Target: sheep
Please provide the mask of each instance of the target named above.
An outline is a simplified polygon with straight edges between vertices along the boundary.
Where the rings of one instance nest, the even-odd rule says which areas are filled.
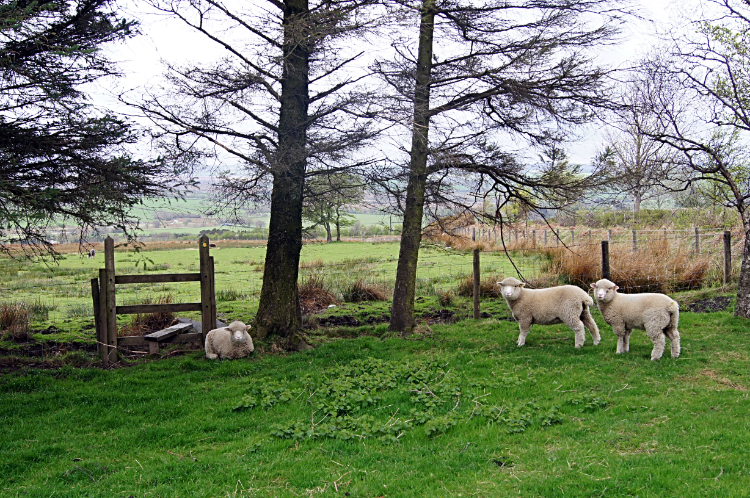
[[[241,358],[247,356],[254,351],[252,339],[247,331],[252,328],[239,321],[234,321],[229,326],[215,329],[208,332],[205,343],[206,359],[232,359]]]
[[[89,250],[88,254],[88,258],[94,258],[96,254],[96,252],[94,248],[93,248]]]
[[[512,277],[508,277],[497,284],[501,286],[502,294],[511,310],[514,318],[519,322],[520,332],[517,345],[524,346],[531,324],[546,325],[564,323],[575,332],[575,348],[581,348],[585,343],[585,333],[584,326],[588,328],[595,345],[599,345],[600,337],[598,328],[590,314],[589,309],[594,303],[593,299],[584,291],[577,287],[570,285],[559,286],[545,289],[524,289],[525,284]]]
[[[618,338],[617,354],[629,352],[629,339],[633,329],[645,330],[654,345],[651,355],[651,360],[656,361],[662,357],[665,346],[665,337],[669,339],[671,344],[671,355],[674,359],[680,356],[680,336],[678,331],[679,311],[678,303],[666,295],[657,293],[621,294],[617,292],[618,286],[609,280],[603,279],[591,284],[600,310],[605,320],[613,329]]]

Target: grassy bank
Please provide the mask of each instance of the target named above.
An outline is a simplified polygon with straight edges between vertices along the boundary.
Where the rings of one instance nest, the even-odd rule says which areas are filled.
[[[628,355],[615,355],[615,338],[596,312],[603,343],[575,350],[572,332],[561,326],[533,327],[526,348],[516,348],[517,323],[489,320],[434,326],[409,339],[387,337],[382,326],[329,330],[317,350],[287,355],[260,351],[244,361],[209,362],[196,352],[117,370],[75,369],[17,371],[0,376],[0,489],[3,496],[49,497],[178,496],[348,496],[359,497],[470,496],[578,497],[601,496],[746,496],[748,487],[748,360],[747,324],[725,312],[698,315],[686,311],[681,318],[683,357],[650,362],[651,344],[642,332],[635,332]]]

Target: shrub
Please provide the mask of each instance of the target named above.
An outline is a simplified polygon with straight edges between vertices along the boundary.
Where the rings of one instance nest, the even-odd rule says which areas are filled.
[[[501,295],[501,290],[497,283],[503,277],[496,275],[492,275],[480,281],[480,296],[489,297],[497,297]],[[473,291],[474,281],[473,274],[464,278],[459,284],[457,290],[457,295],[469,297],[473,296]]]
[[[4,335],[6,334],[16,341],[27,341],[30,337],[30,332],[29,321],[30,309],[24,302],[2,302],[0,305],[0,326]]]
[[[441,306],[446,307],[450,306],[453,302],[453,292],[450,290],[446,290],[448,291],[440,292],[438,295],[439,302]]]
[[[336,298],[325,285],[323,277],[319,275],[311,275],[305,280],[301,284],[298,289],[301,308],[303,313],[307,314],[319,311],[326,308],[332,304],[340,304]]]
[[[387,294],[380,286],[364,284],[363,279],[358,279],[358,280],[346,288],[343,292],[344,301],[351,302],[374,301],[387,301]]]

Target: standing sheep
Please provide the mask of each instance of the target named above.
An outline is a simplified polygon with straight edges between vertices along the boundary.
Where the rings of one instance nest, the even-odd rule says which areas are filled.
[[[589,331],[596,346],[600,343],[600,336],[598,328],[590,314],[589,308],[595,302],[586,292],[579,288],[571,285],[567,285],[543,289],[524,289],[525,284],[512,277],[508,277],[497,284],[501,286],[502,294],[511,310],[514,318],[519,322],[520,332],[518,340],[518,346],[523,346],[532,324],[546,325],[564,323],[575,332],[575,348],[583,347],[585,340],[585,334],[584,325]]]
[[[241,358],[247,356],[254,351],[253,341],[247,331],[252,328],[239,321],[234,321],[229,326],[211,330],[206,336],[205,349],[207,359],[232,359]]]
[[[674,359],[680,356],[680,336],[678,331],[679,311],[678,303],[664,294],[652,293],[630,294],[621,294],[617,292],[618,286],[605,278],[591,285],[598,303],[599,308],[605,320],[613,329],[618,338],[617,354],[629,352],[629,339],[633,329],[645,330],[654,345],[651,356],[652,361],[658,360],[662,357],[665,347],[665,337],[671,341],[671,355]]]

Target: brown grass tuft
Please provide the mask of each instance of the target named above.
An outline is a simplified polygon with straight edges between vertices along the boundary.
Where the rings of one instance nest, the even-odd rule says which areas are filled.
[[[699,288],[708,274],[710,259],[708,255],[696,256],[688,250],[678,246],[674,247],[667,240],[655,239],[641,245],[637,251],[633,251],[625,246],[614,246],[610,251],[610,279],[618,285],[622,292],[666,292]],[[602,278],[600,247],[596,245],[575,247],[575,253],[563,248],[550,248],[543,251],[549,259],[548,273],[561,276],[564,282],[588,288],[589,284]]]
[[[345,301],[350,302],[375,301],[387,301],[387,293],[379,286],[375,285],[365,284],[361,278],[343,291],[343,296]]]
[[[300,263],[300,268],[309,269],[316,269],[323,268],[324,266],[324,262],[321,258],[316,260],[301,262]]]
[[[315,313],[327,308],[334,303],[336,305],[340,303],[333,294],[326,287],[322,276],[316,275],[310,275],[298,288],[300,303],[303,314]]]
[[[175,320],[175,314],[170,312],[164,313],[139,314],[135,314],[128,325],[118,328],[118,336],[143,336],[166,328],[174,324]],[[173,298],[171,294],[159,297],[155,302],[149,298],[142,304],[169,304],[173,302]]]
[[[496,275],[492,275],[480,281],[480,296],[487,297],[497,297],[501,295],[501,290],[497,283],[499,281],[503,278],[497,275]],[[461,296],[469,297],[473,296],[473,289],[474,281],[473,274],[464,278],[458,285],[456,293]]]
[[[30,339],[30,330],[29,321],[30,309],[24,302],[4,302],[0,304],[0,327],[4,335],[7,334],[15,341],[20,342],[26,341]]]

